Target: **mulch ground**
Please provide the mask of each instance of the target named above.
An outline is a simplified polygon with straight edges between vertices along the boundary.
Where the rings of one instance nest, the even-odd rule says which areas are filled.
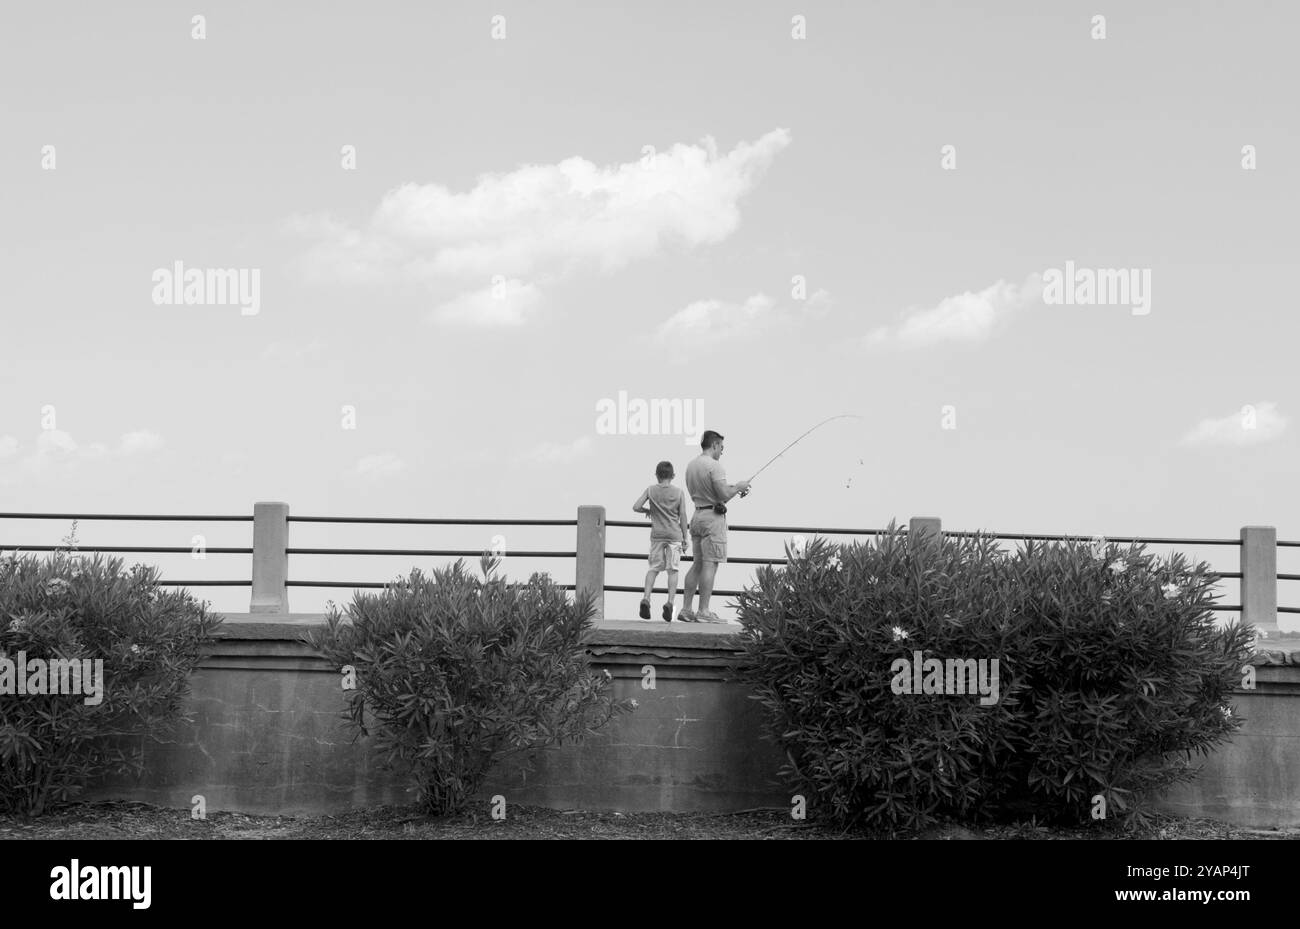
[[[138,803],[106,802],[76,804],[30,822],[0,815],[0,840],[13,839],[454,839],[844,839],[863,838],[811,822],[792,822],[787,810],[757,810],[720,814],[690,813],[634,813],[559,811],[534,807],[510,806],[505,821],[494,821],[482,810],[439,819],[425,816],[411,808],[385,807],[317,817],[254,816],[228,812],[211,812],[205,820],[192,820],[189,810],[169,810]],[[1035,840],[1136,838],[1157,839],[1300,839],[1300,830],[1263,830],[1242,828],[1208,820],[1169,818],[1160,818],[1151,829],[1126,835],[1107,825],[1090,828],[1050,828],[1027,823],[981,827],[943,826],[910,837],[917,839],[1012,839]]]

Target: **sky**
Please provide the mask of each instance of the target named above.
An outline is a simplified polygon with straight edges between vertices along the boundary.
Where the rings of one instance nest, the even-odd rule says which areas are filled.
[[[958,530],[1235,538],[1243,525],[1275,525],[1281,539],[1300,539],[1294,297],[1300,176],[1295,3],[876,3],[380,3],[205,3],[199,13],[167,3],[20,5],[0,13],[0,512],[250,513],[255,500],[286,501],[295,515],[570,518],[585,504],[624,520],[661,459],[683,470],[694,453],[687,427],[723,432],[730,479],[747,477],[813,423],[844,413],[773,464],[729,515],[734,524],[872,528],[925,515]],[[294,525],[292,545],[439,548],[573,549],[572,531],[332,526]],[[248,545],[248,525],[82,523],[83,544]],[[410,559],[293,557],[291,578],[382,581],[407,571]],[[1068,269],[1122,273],[1143,292],[1054,301],[1043,285]],[[178,261],[184,269],[235,269],[246,298],[197,289],[190,304],[165,293]],[[158,557],[165,577],[248,578],[248,556]],[[669,399],[694,415],[642,435],[609,408],[628,400]],[[0,547],[58,542],[67,524],[0,520]],[[780,555],[782,536],[732,534],[732,555]],[[221,610],[246,610],[246,590],[196,590]],[[346,593],[294,588],[293,609],[314,610]],[[510,575],[544,568],[571,582],[571,562],[506,561]],[[647,532],[612,528],[610,550],[642,552]],[[609,583],[639,584],[641,564],[610,561]],[[1193,556],[1235,571],[1233,549],[1186,548]],[[633,617],[636,596],[611,594],[608,615]],[[743,586],[749,567],[722,568],[719,587]],[[1280,602],[1300,607],[1300,583],[1282,583]],[[1300,549],[1288,550],[1278,570],[1300,573]]]

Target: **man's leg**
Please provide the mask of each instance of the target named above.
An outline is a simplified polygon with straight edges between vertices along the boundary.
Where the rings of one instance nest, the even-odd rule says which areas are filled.
[[[698,590],[699,594],[699,612],[704,613],[709,612],[709,605],[718,566],[716,562],[699,562]]]
[[[702,557],[701,551],[700,538],[693,536],[692,541],[693,555],[691,565],[687,572],[684,580],[683,599],[683,612],[691,613],[691,605],[694,599],[697,589],[699,573]]]

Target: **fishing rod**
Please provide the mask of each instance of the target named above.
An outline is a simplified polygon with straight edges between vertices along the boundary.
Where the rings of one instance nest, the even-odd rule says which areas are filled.
[[[838,419],[847,418],[862,419],[862,416],[855,414],[838,414],[820,422],[802,434],[756,471],[749,481],[751,482],[768,467],[810,434],[828,423]],[[743,498],[748,491],[740,494]]]

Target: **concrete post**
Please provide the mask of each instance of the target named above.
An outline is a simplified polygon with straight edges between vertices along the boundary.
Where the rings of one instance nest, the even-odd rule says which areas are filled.
[[[276,614],[289,612],[286,581],[288,573],[288,504],[275,502],[259,502],[254,505],[251,613]]]
[[[912,517],[909,521],[909,541],[913,544],[918,544],[931,535],[938,539],[941,535],[941,520],[937,517]]]
[[[1242,622],[1254,625],[1257,630],[1274,637],[1279,633],[1277,603],[1277,555],[1275,527],[1249,526],[1241,529],[1240,536],[1241,592]]]
[[[593,621],[599,622],[604,620],[605,552],[606,515],[604,506],[579,506],[577,516],[576,571],[575,596],[587,592],[591,594],[595,608]]]

